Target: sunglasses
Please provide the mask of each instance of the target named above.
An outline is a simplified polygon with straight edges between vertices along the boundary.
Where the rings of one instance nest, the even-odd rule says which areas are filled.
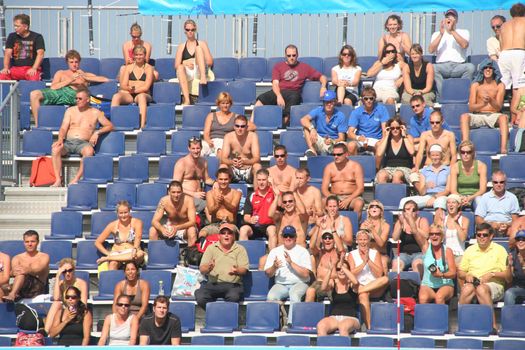
[[[333,156],[336,157],[342,156],[345,154],[343,153],[333,153]]]
[[[482,238],[486,238],[490,236],[490,234],[488,233],[480,233],[476,234],[476,237]]]
[[[349,53],[341,53],[341,56],[348,57],[352,55]]]
[[[187,32],[196,32],[196,31],[195,27],[194,29],[191,29],[185,28],[184,30]]]
[[[71,269],[68,269],[64,270],[64,273],[71,273],[75,271],[72,267]]]
[[[461,150],[460,153],[463,154],[471,154],[474,152],[470,151],[472,150],[466,151]]]
[[[507,181],[492,181],[493,184],[503,184]]]
[[[429,232],[429,236],[441,236],[441,232]]]
[[[390,127],[391,130],[399,130],[402,128],[400,127]]]
[[[521,237],[514,240],[518,241],[516,242],[525,242],[525,238]]]
[[[227,235],[225,234],[233,235],[233,231],[232,233],[230,230],[222,230],[224,231],[220,231],[219,234],[222,235]]]
[[[362,99],[365,101],[373,101],[376,99],[373,97],[363,97]]]
[[[124,307],[129,308],[130,306],[130,304],[122,303],[117,303],[116,305],[119,307]]]
[[[394,53],[394,54],[398,52],[395,50],[386,50],[385,52],[386,54],[393,53]]]
[[[325,235],[321,237],[323,238],[321,239],[326,240],[333,240],[333,236],[331,235]]]
[[[283,204],[287,204],[294,203],[294,200],[283,200],[282,202]]]
[[[297,57],[297,54],[287,54],[286,57]]]
[[[248,126],[246,124],[242,125],[237,124],[233,125],[237,128],[245,128]]]
[[[441,124],[441,121],[430,121],[430,124],[435,125]]]
[[[283,236],[282,234],[283,238],[296,238],[296,235],[294,234],[283,234]]]
[[[137,40],[135,39],[139,39],[142,37],[140,35],[136,36],[135,35],[131,35],[131,38]]]
[[[278,154],[274,155],[274,158],[284,158],[287,156],[285,154],[281,154],[277,155]]]
[[[411,108],[413,109],[417,108],[421,106],[421,104],[416,104],[418,105],[412,105]]]
[[[342,270],[342,268],[340,267],[336,267],[336,271],[338,272]]]
[[[76,295],[67,295],[66,294],[65,299],[74,299],[72,300],[78,299],[78,296]]]
[[[491,27],[493,30],[500,29],[502,25],[494,25],[496,26],[491,26]]]
[[[201,140],[201,138],[200,137],[196,137],[194,136],[188,139],[190,140],[187,141],[192,142],[200,142]]]
[[[381,207],[379,205],[375,204],[371,204],[370,206],[369,204],[369,209],[378,208],[376,209],[381,209]]]

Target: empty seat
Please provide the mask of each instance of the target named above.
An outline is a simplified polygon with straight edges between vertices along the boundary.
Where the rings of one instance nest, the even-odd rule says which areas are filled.
[[[2,240],[4,241],[0,241],[0,252],[4,253],[8,255],[12,258],[17,255],[22,253],[26,251],[25,250],[24,244],[22,240]]]
[[[320,105],[317,103],[304,103],[306,104],[295,105],[291,106],[290,113],[290,126],[286,130],[302,130],[303,128],[300,121],[304,116],[308,114],[314,109]]]
[[[376,60],[377,62],[377,56],[358,56],[357,59],[357,64],[361,67],[363,72],[367,72],[375,62]]]
[[[359,155],[355,156],[350,156],[349,159],[359,163],[362,166],[364,175],[364,181],[366,182],[370,182],[374,181],[376,174],[375,158],[374,156],[366,155]]]
[[[174,66],[174,62],[173,58],[157,58],[154,63],[155,69],[159,74],[159,79],[162,80],[168,80],[176,77],[176,72]]]
[[[18,332],[18,328],[16,324],[15,303],[0,303],[0,334],[14,334]]]
[[[136,203],[136,185],[133,183],[116,182],[107,185],[106,190],[106,204],[104,208],[101,209],[104,211],[116,211],[116,206],[119,201],[126,200],[133,208]]]
[[[97,295],[93,296],[93,300],[113,300],[114,296],[114,292],[115,286],[118,282],[124,279],[124,270],[109,270],[107,271],[101,271],[99,274],[99,289]]]
[[[499,163],[500,170],[504,171],[506,175],[507,187],[509,188],[514,186],[519,187],[525,182],[525,155],[520,155],[515,154],[513,155],[507,155],[500,158]]]
[[[371,304],[371,326],[369,330],[366,330],[368,334],[397,334],[397,305],[393,303],[375,302]],[[402,309],[401,310],[401,330],[403,330],[404,319],[403,314],[404,308],[401,304]]]
[[[100,61],[100,75],[106,77],[110,79],[117,79],[119,74],[120,68],[125,64],[124,59],[120,58],[101,58]]]
[[[12,341],[11,337],[7,336],[0,336],[0,347],[11,347],[12,345]]]
[[[260,157],[266,157],[271,154],[272,154],[273,150],[273,135],[270,131],[258,130],[256,132],[258,137],[259,145]]]
[[[77,251],[76,266],[77,270],[86,270],[97,269],[98,265],[96,261],[104,255],[94,246],[94,241],[90,240],[82,241],[77,242]]]
[[[94,212],[91,216],[91,226],[90,224],[91,229],[90,234],[85,238],[90,239],[96,239],[102,232],[109,223],[117,219],[116,212],[102,211],[100,212]]]
[[[82,236],[83,229],[82,228],[82,214],[78,212],[72,211],[67,211],[63,212],[55,212],[51,214],[51,230],[50,235],[46,235],[45,239],[74,239]]]
[[[42,80],[52,80],[55,74],[59,70],[68,70],[68,66],[66,61],[65,61],[64,57],[45,57],[42,62],[41,69],[42,67]]]
[[[122,182],[136,184],[146,182],[149,180],[149,174],[148,157],[144,155],[135,155],[131,156],[127,156],[119,157],[118,168],[118,177],[115,182]]]
[[[494,350],[512,350],[525,349],[525,341],[523,340],[507,339],[499,339],[494,341]]]
[[[301,56],[303,57],[299,57],[299,61],[303,63],[305,63],[309,65],[316,70],[322,74],[323,70],[323,58],[315,56]]]
[[[176,315],[179,317],[181,324],[181,329],[183,333],[186,333],[195,330],[195,304],[192,302],[170,302],[169,309],[171,313]]]
[[[213,63],[213,71],[216,80],[227,80],[225,81],[233,80],[238,77],[239,66],[238,59],[234,57],[220,57],[218,58],[214,58]]]
[[[163,82],[157,82],[153,85],[152,92],[152,98],[155,103],[172,104],[181,104],[181,92],[179,83]]]
[[[102,155],[106,155],[114,157],[124,155],[125,149],[125,138],[124,133],[120,132],[110,132],[100,136],[97,143],[95,147],[95,153],[97,156]]]
[[[272,75],[273,67],[274,67],[276,63],[284,61],[284,58],[282,57],[271,57],[267,58],[266,72],[263,78],[263,81],[271,81],[272,79]]]
[[[224,345],[224,337],[215,335],[198,335],[200,336],[195,336],[191,337],[191,345],[213,345],[217,346]]]
[[[473,64],[476,68],[476,70],[478,69],[478,65],[484,60],[487,59],[487,54],[480,54],[476,55],[470,55],[467,57],[467,61]]]
[[[48,254],[50,258],[49,267],[51,269],[58,269],[58,263],[61,259],[72,256],[72,241],[62,241],[58,240],[54,241],[50,240],[45,240],[41,242],[40,250],[43,252]]]
[[[259,260],[262,256],[266,254],[266,242],[261,240],[239,240],[237,243],[243,246],[246,250],[248,254],[249,262],[249,269],[257,269],[259,264]]]
[[[414,320],[414,328],[410,333],[414,335],[443,335],[448,332],[448,305],[444,304],[416,304]]]
[[[257,127],[257,130],[268,130],[273,131],[282,128],[282,115],[283,111],[280,106],[272,105],[264,105],[262,106],[255,106],[253,110],[253,114],[252,118],[254,123]]]
[[[210,81],[205,85],[199,85],[199,92],[198,105],[215,105],[217,96],[220,92],[227,91],[227,81]]]
[[[525,337],[525,307],[522,305],[505,305],[501,311],[501,329],[498,336],[505,337]]]
[[[267,67],[267,62],[265,58],[261,57],[244,57],[239,59],[239,68],[238,77],[241,79],[245,79],[257,82],[262,81],[265,75]]]
[[[146,267],[148,270],[157,269],[174,269],[178,265],[179,261],[179,242],[172,240],[159,240],[155,241],[150,241],[148,244],[148,261]]]
[[[331,57],[325,57],[323,60],[323,69],[322,73],[329,79],[327,80],[331,80],[332,74],[332,69],[334,66],[339,64],[339,58],[338,56],[335,56]]]
[[[150,157],[157,157],[166,153],[166,137],[164,131],[143,131],[137,134],[137,154],[138,154]]]
[[[99,98],[102,98],[110,100],[115,93],[117,93],[118,89],[118,85],[116,81],[111,81],[107,82],[90,85],[90,91],[92,96],[95,96]]]
[[[81,69],[86,72],[92,73],[96,75],[100,75],[100,62],[98,58],[92,57],[83,57],[80,62],[80,69]]]
[[[272,333],[279,330],[280,326],[279,321],[279,304],[271,302],[255,302],[247,304],[246,313],[246,327],[242,328],[242,333]]]
[[[349,337],[345,336],[342,336],[331,335],[327,336],[318,336],[317,339],[317,346],[326,346],[335,347],[333,346],[342,347],[350,347],[351,345],[351,341]]]
[[[417,349],[426,348],[433,348],[435,347],[435,343],[433,338],[415,337],[405,337],[407,338],[403,338],[399,341],[401,342],[401,347],[406,348],[419,348]]]
[[[46,83],[43,81],[38,81],[20,80],[18,83],[18,93],[20,97],[20,102],[23,103],[29,103],[30,101],[30,93],[35,90],[41,90],[45,88],[46,88]]]
[[[388,337],[376,336],[366,336],[359,338],[359,346],[362,347],[393,347],[393,339]]]
[[[244,300],[249,301],[263,301],[267,300],[268,292],[271,286],[271,281],[268,277],[264,271],[257,271],[253,270],[255,271],[250,271],[245,275],[243,280],[244,292]]]
[[[24,132],[22,139],[22,150],[17,154],[20,156],[42,156],[51,154],[51,146],[53,142],[53,136],[51,131],[41,130],[33,130]]]
[[[499,129],[480,128],[476,129],[470,130],[470,141],[476,145],[476,154],[483,154],[492,155],[500,153],[500,145],[501,141]]]
[[[234,337],[233,341],[233,345],[244,346],[263,346],[267,345],[267,339],[265,336],[257,335],[246,335],[244,336],[238,336]]]
[[[276,345],[289,347],[290,346],[310,346],[310,339],[308,336],[296,335],[285,335],[281,336],[278,336],[276,340]]]
[[[61,127],[65,111],[66,110],[64,105],[42,105],[38,110],[38,129],[45,130],[58,131]]]
[[[84,170],[82,178],[79,183],[104,184],[113,181],[113,159],[111,156],[101,155],[94,157],[84,157],[82,161],[84,165]]]
[[[202,131],[204,128],[204,123],[207,116],[211,111],[211,108],[207,105],[194,105],[190,106],[184,106],[182,113],[182,130],[195,130]]]
[[[442,104],[455,103],[467,103],[469,98],[471,80],[466,78],[453,78],[449,79],[443,79],[441,94],[439,102]]]
[[[407,186],[404,184],[394,184],[388,183],[386,184],[376,184],[374,190],[375,198],[383,204],[385,210],[397,210],[399,207],[400,201],[407,196]]]
[[[164,294],[164,295],[169,296],[171,293],[172,280],[170,271],[160,270],[142,270],[141,274],[141,278],[149,283],[150,287],[150,301],[160,294]],[[160,282],[162,281],[163,293],[161,293],[160,286],[161,288]]]
[[[481,339],[465,338],[452,338],[447,340],[447,348],[452,349],[477,349],[481,350],[483,347],[483,343]]]
[[[111,107],[111,121],[113,124],[115,131],[131,131],[135,129],[139,129],[139,110],[138,106],[134,105],[125,105],[121,106],[115,106]]]
[[[461,115],[465,113],[469,113],[468,103],[448,103],[441,106],[441,112],[443,116],[446,123],[451,127],[460,127],[460,119]]]
[[[167,194],[167,188],[165,184],[159,183],[149,183],[147,184],[139,184],[137,187],[137,199],[136,206],[132,209],[137,210],[155,210],[161,197]]]
[[[143,130],[158,130],[167,131],[175,129],[175,117],[176,119],[175,110],[175,104],[154,104],[147,107],[147,116],[146,125]]]
[[[290,306],[290,308],[293,308],[293,317],[292,321],[291,326],[287,328],[286,333],[311,334],[317,334],[317,324],[325,315],[324,304],[315,302],[302,302],[300,303],[295,303]]]
[[[143,230],[142,239],[149,239],[149,232],[151,225],[151,223],[154,213],[153,211],[134,211],[133,213],[132,211],[132,216],[136,218],[141,220],[143,223]]]
[[[308,157],[307,162],[307,167],[310,171],[311,181],[314,182],[322,182],[322,179],[324,170],[328,164],[334,161],[334,157],[326,155],[328,156],[320,156]]]
[[[321,86],[320,82],[316,81],[306,81],[304,85],[303,86],[301,94],[302,99],[302,103],[320,103],[321,98],[320,95],[320,90]]]
[[[235,104],[242,105],[251,105],[255,102],[256,98],[256,87],[255,82],[249,80],[245,80],[241,79],[242,80],[238,80],[232,81],[228,83],[227,90],[230,94]]]
[[[158,178],[155,182],[164,183],[170,183],[173,179],[173,173],[174,167],[178,159],[179,159],[183,156],[175,155],[168,155],[166,156],[161,156],[159,160],[159,174]]]
[[[238,317],[238,312],[239,304],[232,302],[211,302],[206,305],[205,327],[201,328],[201,333],[230,333],[239,328]]]
[[[488,336],[492,331],[492,306],[475,304],[460,304],[458,307],[458,331],[454,333],[457,336]]]
[[[172,134],[171,139],[171,151],[173,155],[184,155],[188,154],[188,143],[189,139],[195,137],[200,138],[200,130],[178,130]]]
[[[294,130],[292,131],[285,131],[280,134],[280,144],[285,146],[289,155],[303,157],[308,147],[304,138],[304,133],[300,130]]]

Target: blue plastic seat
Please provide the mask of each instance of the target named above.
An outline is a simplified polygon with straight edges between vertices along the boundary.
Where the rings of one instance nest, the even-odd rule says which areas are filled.
[[[280,143],[286,147],[288,155],[300,157],[304,156],[305,153],[308,147],[304,138],[304,133],[300,130],[292,130],[290,131],[285,131],[280,134]]]
[[[523,340],[507,339],[499,339],[494,341],[494,350],[512,350],[525,349],[525,341]]]
[[[310,339],[308,336],[296,335],[281,335],[283,336],[278,336],[276,339],[276,345],[279,346],[283,346],[287,347],[292,346],[310,346]]]
[[[467,338],[451,338],[447,340],[447,348],[452,349],[477,349],[481,350],[483,347],[483,343],[481,339]]]
[[[195,304],[192,302],[170,302],[169,311],[173,314],[177,315],[181,322],[181,329],[183,333],[186,333],[195,330]]]
[[[400,340],[402,349],[403,348],[419,348],[417,349],[426,348],[434,348],[435,346],[435,342],[433,338],[417,337],[405,337]]]
[[[216,80],[225,80],[227,81],[236,79],[238,75],[239,67],[238,59],[234,57],[221,57],[217,58],[214,58],[213,63],[213,71]]]
[[[128,201],[132,208],[136,205],[136,185],[133,183],[119,182],[107,184],[106,191],[106,204],[104,208],[101,209],[104,211],[116,211],[116,205],[119,201],[124,200]]]
[[[516,337],[525,338],[525,307],[522,305],[505,305],[501,311],[501,329],[499,333],[499,337]]]
[[[191,337],[191,345],[199,345],[203,346],[206,345],[221,346],[225,344],[224,337],[215,335],[201,335],[199,336],[195,336]]]
[[[449,103],[441,105],[441,112],[447,124],[451,127],[460,127],[460,119],[461,115],[465,113],[469,113],[468,103]]]
[[[53,136],[51,131],[39,130],[33,130],[24,132],[22,139],[22,150],[17,154],[20,156],[42,156],[51,154],[51,146],[53,142]]]
[[[156,58],[154,66],[155,66],[155,70],[159,73],[159,79],[162,80],[168,80],[176,77],[176,72],[174,66],[174,59],[172,58]]]
[[[260,154],[260,157],[265,157],[273,153],[273,135],[270,131],[258,130],[256,132],[258,137]]]
[[[149,231],[151,227],[151,223],[154,213],[154,211],[134,211],[133,213],[132,211],[132,216],[136,218],[141,220],[143,224],[143,230],[142,239],[149,239]]]
[[[118,85],[116,81],[110,81],[102,83],[96,84],[91,85],[90,88],[91,95],[100,98],[108,99],[112,99],[112,97],[118,90]]]
[[[285,59],[282,57],[269,57],[271,58],[267,58],[266,72],[263,78],[263,81],[271,81],[272,79],[272,75],[273,67],[279,62],[283,62]]]
[[[103,231],[109,223],[117,219],[117,215],[114,211],[110,212],[111,211],[103,211],[97,212],[92,213],[91,218],[91,226],[90,224],[91,229],[90,234],[86,236],[86,239],[96,239]]]
[[[131,131],[135,129],[139,129],[139,110],[138,106],[134,105],[124,105],[118,106],[111,107],[111,121],[113,124],[115,131]]]
[[[18,332],[18,328],[16,324],[15,303],[0,303],[0,334],[14,334]]]
[[[95,261],[104,255],[94,246],[94,241],[90,240],[83,241],[77,241],[77,253],[76,266],[77,270],[88,270],[97,269],[98,265]],[[113,290],[110,291],[113,293]]]
[[[316,70],[322,74],[323,70],[323,58],[315,56],[299,56],[299,62],[305,63],[309,65]]]
[[[210,81],[205,85],[199,85],[199,92],[198,105],[216,105],[216,99],[220,92],[227,91],[227,81]]]
[[[41,242],[41,246],[40,250],[45,253],[49,254],[50,260],[49,265],[50,269],[58,269],[58,263],[62,258],[71,257],[72,255],[72,242],[67,240],[62,241],[58,240],[54,241],[49,240],[45,240]]]
[[[248,272],[244,277],[243,281],[244,291],[244,300],[249,301],[263,301],[267,300],[268,292],[271,286],[271,282],[272,280],[268,278],[264,271],[258,271],[254,270]]]
[[[239,59],[239,69],[238,76],[240,79],[244,79],[253,81],[258,82],[262,81],[265,75],[267,67],[267,62],[265,58],[261,57],[244,57]]]
[[[267,339],[265,336],[257,335],[246,335],[244,336],[238,336],[234,337],[233,341],[233,345],[242,346],[266,346],[267,344]]]
[[[358,65],[362,68],[362,72],[364,73],[368,71],[371,67],[377,60],[378,59],[377,56],[358,56],[357,59],[357,65]]]
[[[160,104],[153,104],[147,107],[147,116],[146,125],[143,130],[160,130],[165,131],[174,130],[176,121],[175,106],[174,104],[169,104],[164,103]]]
[[[297,156],[288,154],[287,161],[288,164],[293,167],[297,169],[300,167],[300,158]],[[270,159],[269,165],[270,167],[276,164],[275,158],[272,156]]]
[[[317,103],[307,103],[305,104],[295,105],[291,106],[290,113],[290,126],[286,130],[303,130],[303,128],[300,121],[305,115],[309,114],[312,110],[321,105]]]
[[[202,333],[231,333],[239,328],[238,317],[238,312],[239,304],[234,302],[211,302],[206,305],[205,326],[199,331]]]
[[[246,113],[246,109],[244,105],[235,104],[231,106],[230,111],[236,114],[245,115]],[[236,103],[235,100],[234,103]]]
[[[320,95],[320,91],[321,85],[319,81],[306,81],[304,85],[301,93],[302,99],[302,103],[320,103],[321,99]]]
[[[148,157],[144,155],[134,155],[130,156],[125,156],[119,157],[118,166],[118,177],[115,182],[122,182],[135,184],[147,182],[149,179],[149,174]]]
[[[86,72],[96,74],[94,75],[99,75],[100,73],[100,62],[98,58],[92,57],[83,57],[80,62],[80,69],[81,69]]]
[[[246,311],[246,327],[242,328],[242,333],[272,333],[279,330],[280,326],[279,321],[279,304],[276,303],[263,301],[264,302],[256,302],[247,304]]]
[[[404,184],[397,184],[388,183],[384,184],[376,184],[374,189],[375,199],[379,200],[384,206],[384,210],[397,210],[399,207],[400,201],[407,196],[407,186]]]
[[[282,128],[282,115],[283,111],[281,107],[276,105],[263,105],[261,106],[255,106],[253,110],[253,123],[257,126],[257,130],[266,130],[273,131]]]
[[[137,187],[137,197],[136,206],[133,207],[134,210],[155,210],[161,197],[167,194],[167,188],[165,184],[159,183],[149,183],[147,184],[139,184]]]
[[[327,156],[320,156],[308,157],[307,162],[307,168],[310,170],[311,182],[320,182],[321,184],[324,170],[328,164],[334,161],[334,158],[331,156],[325,155]]]
[[[190,106],[184,106],[182,113],[182,125],[181,129],[186,131],[191,130],[195,130],[202,131],[204,128],[204,123],[207,116],[211,111],[211,108],[207,105],[192,105]]]
[[[159,176],[156,182],[168,184],[173,180],[173,173],[174,167],[176,163],[181,157],[180,155],[169,155],[165,156],[161,156],[159,160]]]
[[[46,83],[43,81],[38,81],[20,80],[18,83],[18,91],[20,98],[20,102],[23,103],[29,103],[30,101],[30,93],[34,90],[41,90],[45,88],[46,88]]]
[[[51,230],[50,235],[46,235],[45,239],[74,239],[82,236],[83,229],[82,228],[82,214],[78,212],[74,211],[65,211],[61,212],[55,212],[51,214]]]
[[[395,117],[394,116],[396,113],[396,105],[392,104],[387,104],[379,103],[379,104],[384,106],[388,112],[389,118]]]
[[[109,270],[107,271],[101,271],[99,274],[99,289],[97,295],[93,296],[93,300],[113,300],[114,296],[114,292],[115,286],[118,282],[124,279],[124,270]]]
[[[174,155],[184,155],[188,154],[188,140],[193,137],[201,138],[199,130],[178,130],[172,134],[171,139],[171,153]]]
[[[12,345],[12,341],[11,337],[5,336],[0,336],[0,347],[11,347]]]
[[[174,269],[178,265],[179,261],[179,256],[180,252],[179,247],[179,242],[174,240],[158,240],[156,241],[150,241],[148,244],[148,261],[146,267],[149,270],[168,269]]]
[[[478,66],[483,60],[487,59],[487,54],[480,54],[476,55],[470,55],[467,57],[467,61],[473,64],[476,68],[476,70],[478,70]]]
[[[124,64],[125,63],[123,58],[101,58],[100,61],[100,75],[106,77],[110,79],[117,79],[120,69]]]
[[[317,324],[325,315],[325,307],[323,303],[311,302],[302,302],[300,303],[295,303],[290,306],[293,310],[293,319],[290,327],[288,327],[286,331],[287,333],[304,334],[317,334]]]
[[[42,80],[52,80],[55,74],[59,70],[67,70],[68,66],[66,60],[62,57],[45,57],[42,62],[41,69],[42,67]]]
[[[410,124],[410,121],[413,116],[414,116],[414,112],[413,112],[410,104],[401,104],[399,112],[401,119],[407,126],[407,129]]]
[[[419,273],[416,271],[401,271],[400,275],[400,279],[403,279],[410,280],[419,285],[421,284],[421,279]],[[397,279],[397,272],[391,271],[388,274],[389,281],[391,281],[395,279]]]
[[[369,330],[367,330],[367,334],[397,334],[397,305],[393,303],[373,302],[371,305],[371,326]],[[401,330],[403,330],[404,318],[403,316],[404,308],[402,305],[401,314]]]
[[[500,145],[501,141],[499,129],[480,128],[476,129],[470,130],[470,141],[476,145],[476,154],[482,154],[491,155],[498,154],[500,150]]]
[[[125,136],[123,132],[114,131],[114,132],[107,133],[100,136],[98,141],[95,147],[95,156],[106,155],[114,157],[124,155],[125,149]]]
[[[137,134],[137,154],[146,156],[151,157],[157,157],[166,154],[166,134],[162,131],[143,131]]]
[[[457,103],[468,103],[470,90],[471,80],[466,78],[451,78],[449,79],[444,79],[442,85],[442,89],[439,102],[442,104]]]
[[[83,157],[84,169],[83,176],[79,183],[104,184],[113,181],[113,159],[111,156],[102,155],[95,157]]]
[[[208,164],[208,175],[214,180],[216,180],[216,173],[220,166],[220,159],[217,157],[211,157],[211,156],[207,158]]]
[[[152,90],[152,98],[155,103],[177,104],[181,104],[181,92],[179,83],[161,82],[154,82]]]
[[[243,246],[246,250],[248,254],[249,262],[249,269],[257,269],[259,264],[259,260],[262,256],[266,254],[266,242],[261,240],[239,240],[237,243]]]
[[[17,255],[22,253],[25,252],[25,248],[24,243],[22,240],[2,240],[4,241],[0,241],[0,252],[4,253],[8,255],[12,258]]]
[[[365,336],[360,338],[359,339],[359,346],[362,347],[368,347],[366,348],[375,347],[393,347],[393,339],[388,337],[378,336]]]
[[[444,304],[416,304],[414,320],[414,328],[410,333],[414,335],[443,335],[448,332],[449,327],[448,316],[448,305]]]
[[[507,179],[507,184],[508,188],[517,186],[518,187],[522,186],[525,181],[525,155],[520,155],[514,154],[512,155],[507,155],[500,158],[499,162],[499,166],[500,170],[504,171],[506,175]]]
[[[329,336],[318,336],[317,339],[317,346],[334,347],[350,347],[351,345],[351,341],[349,337],[343,336],[327,335]]]
[[[37,129],[54,131],[58,131],[61,127],[65,111],[66,110],[64,105],[42,105],[38,110],[38,124],[39,124]]]
[[[78,183],[69,186],[67,192],[67,206],[62,208],[62,210],[85,211],[89,211],[98,207],[98,192],[96,184],[84,183]]]
[[[460,304],[458,307],[458,331],[454,333],[457,336],[488,336],[492,331],[492,306],[476,304]]]
[[[169,297],[171,293],[172,281],[171,271],[159,270],[153,270],[147,269],[149,270],[142,270],[141,274],[141,278],[149,283],[150,287],[150,300],[152,300],[159,295],[160,281],[164,282],[163,283],[164,294]]]
[[[323,69],[322,73],[327,77],[327,79],[331,81],[332,73],[332,68],[339,63],[339,57],[335,56],[331,56],[333,57],[325,57],[323,60]]]
[[[256,87],[255,82],[248,80],[239,79],[241,80],[230,81],[227,86],[227,90],[230,94],[235,104],[242,105],[251,105],[255,102],[256,96]]]
[[[375,158],[374,156],[366,155],[359,155],[355,156],[350,156],[349,159],[357,162],[362,166],[364,175],[364,181],[366,182],[370,182],[374,181],[376,174]]]

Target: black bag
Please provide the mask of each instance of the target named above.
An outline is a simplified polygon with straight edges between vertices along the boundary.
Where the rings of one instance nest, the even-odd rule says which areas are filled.
[[[187,267],[194,266],[199,266],[203,255],[198,249],[197,246],[193,246],[185,249],[182,254],[183,256],[184,265]]]
[[[25,304],[20,303],[16,303],[15,305],[16,323],[17,327],[22,330],[29,331],[38,331],[44,328],[44,323],[42,318],[38,314],[36,310],[32,308]]]

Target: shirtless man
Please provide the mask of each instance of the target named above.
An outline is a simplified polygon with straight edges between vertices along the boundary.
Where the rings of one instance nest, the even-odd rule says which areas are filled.
[[[10,256],[4,253],[0,252],[0,286],[2,286],[8,284],[9,282],[10,277],[11,273],[11,261]],[[0,303],[4,301],[0,298]]]
[[[38,295],[44,294],[48,283],[49,265],[50,258],[48,254],[37,251],[39,240],[39,236],[37,232],[33,230],[28,230],[23,235],[25,252],[17,255],[12,259],[11,266],[12,267],[11,274],[14,278],[13,285],[5,284],[0,287],[0,297],[6,302],[13,302],[25,298],[33,298]]]
[[[440,111],[435,111],[430,114],[430,121],[431,129],[422,133],[420,138],[420,142],[417,154],[415,160],[415,168],[420,169],[424,165],[429,165],[431,162],[429,154],[430,145],[437,144],[441,145],[443,152],[443,165],[451,165],[455,163],[457,158],[456,142],[454,133],[443,128],[443,117]],[[426,157],[425,163],[422,163],[424,157]]]
[[[273,217],[274,221],[278,228],[279,245],[283,244],[282,237],[282,231],[285,226],[292,226],[296,229],[297,243],[306,248],[306,236],[308,221],[308,215],[305,207],[297,192],[285,192],[283,193],[278,193],[268,212],[268,216]]]
[[[235,225],[240,202],[242,196],[241,192],[230,187],[231,177],[229,170],[225,168],[221,168],[217,170],[216,181],[218,185],[206,193],[206,206],[208,213],[210,216],[210,224],[202,228],[199,233],[199,239],[204,238],[209,235],[219,233],[219,230],[221,223],[227,222]]]
[[[505,88],[503,83],[496,80],[495,66],[497,62],[487,59],[481,63],[479,68],[483,73],[483,79],[472,84],[470,89],[469,104],[469,111],[472,113],[465,113],[461,115],[460,120],[462,141],[469,140],[470,132],[470,128],[478,128],[484,126],[492,128],[499,126],[501,138],[500,153],[507,154],[507,143],[509,131],[508,128],[508,120],[507,115],[501,113],[505,92]]]
[[[295,174],[296,178],[295,183],[296,188],[295,191],[301,200],[305,207],[307,213],[309,217],[309,224],[315,224],[316,216],[323,216],[323,208],[321,191],[317,188],[315,186],[309,185],[310,177],[310,172],[308,168],[298,168]]]
[[[98,140],[100,134],[104,134],[113,130],[113,124],[105,117],[103,112],[90,106],[89,102],[90,94],[89,90],[81,86],[76,93],[76,106],[69,107],[65,112],[63,121],[58,134],[58,140],[52,144],[52,158],[55,177],[55,182],[51,187],[59,187],[62,183],[61,173],[62,161],[61,157],[73,153],[79,154],[83,157],[94,156],[94,148]],[[70,183],[71,184],[77,183],[81,177],[83,172],[83,161],[81,160],[78,172]],[[97,122],[102,126],[100,129],[96,130]]]
[[[79,53],[75,50],[71,50],[66,53],[65,59],[68,66],[68,70],[58,70],[54,76],[50,87],[42,90],[33,90],[30,94],[30,100],[31,110],[34,117],[36,128],[38,125],[38,113],[41,103],[45,105],[76,105],[76,91],[81,87],[87,88],[91,82],[101,83],[109,81],[107,77],[98,76],[92,73],[85,72],[80,69],[80,64],[81,58]]]
[[[512,19],[504,23],[501,28],[500,38],[501,50],[498,63],[502,76],[502,81],[507,89],[513,88],[513,94],[511,104],[511,110],[512,116],[511,120],[513,124],[519,124],[517,106],[522,98],[525,94],[525,72],[524,68],[525,56],[525,5],[521,3],[516,3],[511,7],[510,12]],[[520,127],[525,127],[525,120],[521,120],[522,124]],[[522,114],[521,119],[524,119]]]
[[[150,240],[169,239],[175,239],[183,241],[187,241],[189,247],[195,245],[196,241],[196,215],[195,206],[190,196],[183,193],[183,187],[180,182],[174,180],[169,185],[168,190],[168,194],[160,199],[156,210],[153,216],[149,233]]]
[[[275,165],[271,166],[268,170],[270,175],[269,180],[275,192],[282,192],[293,191],[294,186],[295,182],[295,177],[296,169],[287,163],[287,151],[285,145],[277,145],[274,149],[273,157],[275,158]]]
[[[193,197],[197,213],[201,213],[206,208],[206,193],[204,190],[205,185],[213,185],[214,181],[209,177],[207,160],[201,156],[202,142],[200,138],[193,137],[188,140],[188,149],[189,153],[185,156],[177,161],[174,167],[173,179],[182,183],[184,193],[192,197]]]
[[[260,161],[259,141],[256,133],[248,130],[248,119],[243,115],[237,115],[234,121],[234,131],[225,135],[221,157],[221,167],[226,167],[230,168],[233,174],[232,182],[237,182],[242,181],[249,182],[254,176],[257,171],[261,168]]]
[[[339,209],[346,210],[351,209],[358,214],[358,219],[360,220],[364,202],[363,198],[361,197],[364,192],[364,173],[360,163],[347,159],[348,151],[346,144],[336,144],[334,147],[334,162],[329,163],[324,170],[321,189],[323,196],[327,197],[333,194],[337,195],[339,201]]]

